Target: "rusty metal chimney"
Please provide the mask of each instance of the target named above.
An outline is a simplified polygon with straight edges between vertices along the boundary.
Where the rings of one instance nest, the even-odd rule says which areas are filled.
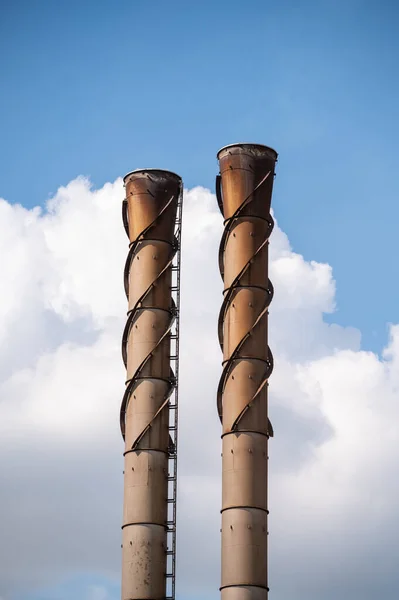
[[[164,170],[146,169],[130,172],[124,179],[126,194],[122,209],[124,226],[130,241],[130,247],[124,271],[125,290],[128,298],[128,316],[122,340],[122,353],[127,372],[126,388],[122,402],[120,418],[122,434],[125,441],[124,464],[124,502],[122,534],[122,600],[175,600],[175,586],[177,459],[177,394],[179,339],[180,246],[182,192],[182,180],[178,175]]]
[[[220,171],[215,182],[219,207],[224,217],[224,230],[219,251],[219,265],[224,284],[224,298],[219,317],[219,339],[223,354],[223,370],[218,389],[217,400],[218,410],[222,425],[222,559],[221,600],[268,600],[267,551],[267,484],[268,438],[274,435],[268,416],[268,380],[273,368],[273,358],[267,343],[268,308],[273,296],[273,288],[268,276],[268,241],[274,225],[270,210],[274,174],[277,153],[269,147],[253,144],[234,144],[222,148],[217,155]]]

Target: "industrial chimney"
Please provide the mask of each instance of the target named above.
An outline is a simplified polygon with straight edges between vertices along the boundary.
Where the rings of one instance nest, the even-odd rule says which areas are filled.
[[[182,180],[178,175],[164,170],[146,169],[131,172],[123,178],[127,196],[123,202],[123,223],[131,244],[125,266],[124,279],[129,311],[122,342],[122,356],[127,369],[126,388],[122,402],[120,418],[122,434],[125,441],[124,464],[124,503],[122,533],[122,600],[175,600],[175,586],[177,459],[177,434],[179,325],[180,258],[181,209],[182,205]]]
[[[219,265],[224,284],[224,298],[219,317],[219,339],[223,354],[223,370],[218,389],[217,400],[218,410],[222,425],[222,557],[221,600],[268,600],[267,551],[267,481],[268,441],[273,432],[268,416],[268,380],[273,368],[273,358],[267,343],[268,308],[273,296],[273,288],[268,276],[268,242],[274,225],[270,210],[274,174],[277,153],[269,147],[253,144],[234,144],[222,148],[217,155],[220,172],[216,180],[217,200],[224,219],[224,230],[219,251]]]

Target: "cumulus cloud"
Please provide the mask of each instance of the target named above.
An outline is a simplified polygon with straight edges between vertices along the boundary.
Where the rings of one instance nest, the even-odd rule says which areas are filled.
[[[127,312],[121,277],[128,245],[119,216],[123,191],[121,179],[94,191],[88,180],[79,178],[60,190],[44,209],[29,210],[0,200],[0,270],[3,281],[0,310],[0,506],[3,524],[0,542],[0,596],[7,600],[42,586],[51,586],[85,572],[118,582],[120,563],[120,528],[122,505],[122,443],[118,429],[119,403],[123,393],[124,373],[119,344]],[[399,487],[394,479],[399,460],[399,431],[397,425],[399,391],[399,326],[392,326],[386,349],[381,357],[361,349],[360,331],[324,322],[323,315],[335,311],[335,284],[330,266],[308,261],[293,251],[285,234],[276,226],[272,235],[270,274],[276,292],[270,311],[270,342],[276,361],[270,385],[270,413],[276,435],[270,445],[270,584],[276,600],[294,596],[297,600],[333,600],[337,597],[396,600]],[[216,257],[223,224],[212,192],[198,187],[185,193],[182,266],[178,559],[178,588],[180,597],[219,597],[220,431],[214,398],[222,367],[216,332],[222,288]],[[102,583],[88,588],[89,600],[104,600],[110,596]]]
[[[87,600],[109,600],[109,596],[107,590],[103,586],[91,585],[88,590]]]

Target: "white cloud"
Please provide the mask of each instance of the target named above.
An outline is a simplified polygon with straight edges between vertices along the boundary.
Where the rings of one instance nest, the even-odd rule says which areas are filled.
[[[117,579],[120,562],[120,527],[122,507],[122,443],[118,429],[119,405],[123,390],[124,374],[119,345],[127,309],[121,280],[127,245],[120,214],[123,191],[121,179],[94,191],[87,180],[78,179],[58,191],[45,211],[25,209],[0,200],[0,271],[3,283],[0,306],[0,506],[3,522],[0,550],[0,594],[7,600],[15,593],[58,582],[83,571]],[[270,445],[270,583],[276,600],[289,597],[312,600],[348,597],[370,600],[383,595],[386,600],[396,599],[399,524],[399,489],[395,475],[399,460],[399,391],[399,326],[391,326],[391,338],[382,358],[361,350],[358,330],[324,323],[323,314],[335,311],[335,284],[330,266],[308,261],[293,252],[284,233],[277,226],[272,236],[270,275],[276,291],[270,311],[270,342],[276,361],[270,384],[270,412],[276,435]],[[182,270],[182,304],[178,590],[181,596],[218,598],[219,570],[220,433],[215,396],[221,369],[221,355],[217,340],[217,316],[223,295],[216,255],[223,225],[212,193],[198,186],[185,194]],[[101,584],[88,590],[89,600],[106,600],[106,591]]]
[[[103,586],[91,585],[88,590],[87,600],[108,600],[109,596],[107,591]]]

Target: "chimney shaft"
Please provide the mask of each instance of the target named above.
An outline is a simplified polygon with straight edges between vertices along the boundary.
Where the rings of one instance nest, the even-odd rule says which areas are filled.
[[[216,184],[219,207],[224,217],[224,229],[219,252],[219,265],[224,284],[224,298],[219,317],[219,339],[223,354],[223,372],[219,384],[217,401],[219,414],[222,424],[223,471],[222,488],[222,561],[221,600],[268,600],[267,551],[267,483],[268,439],[274,434],[269,420],[267,394],[268,380],[273,368],[273,358],[267,343],[268,308],[273,297],[273,288],[268,276],[268,241],[274,224],[270,212],[272,190],[277,153],[269,147],[252,144],[235,144],[221,149],[218,154],[220,172]]]
[[[128,316],[122,340],[122,355],[127,370],[126,387],[121,408],[121,430],[125,441],[124,464],[124,501],[122,535],[122,600],[163,600],[167,597],[174,598],[175,559],[177,410],[177,385],[180,229],[182,184],[181,177],[167,171],[149,169],[130,172],[124,179],[126,198],[123,203],[123,222],[130,241],[130,247],[125,268],[125,289],[128,299]]]

